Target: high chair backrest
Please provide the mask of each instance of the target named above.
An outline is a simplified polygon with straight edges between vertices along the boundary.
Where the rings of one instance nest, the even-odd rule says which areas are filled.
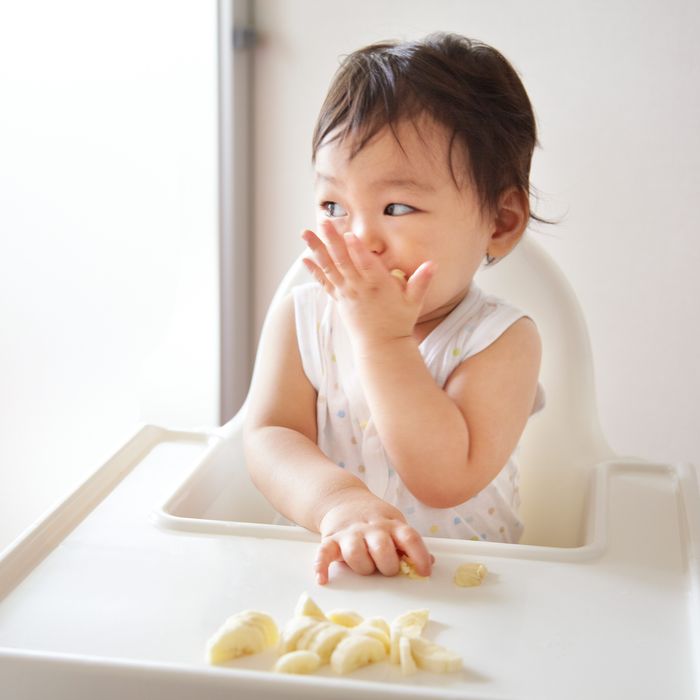
[[[520,444],[522,515],[525,527],[522,543],[570,547],[582,544],[586,499],[591,468],[597,463],[615,457],[603,436],[598,417],[593,360],[585,319],[574,292],[559,267],[528,232],[518,246],[508,257],[477,274],[476,283],[486,292],[502,298],[527,312],[536,323],[542,339],[542,363],[540,377],[546,396],[545,408],[530,419]]]
[[[531,418],[520,443],[518,457],[521,468],[522,517],[526,525],[522,543],[554,546],[573,547],[583,543],[584,510],[591,466],[614,456],[607,444],[600,428],[596,404],[592,355],[584,317],[574,293],[560,269],[530,234],[526,235],[516,249],[506,258],[477,274],[476,283],[486,292],[501,297],[529,314],[536,323],[542,338],[543,354],[540,379],[546,394],[546,408]],[[294,285],[312,281],[299,257],[288,271],[276,291],[271,306],[288,293]]]

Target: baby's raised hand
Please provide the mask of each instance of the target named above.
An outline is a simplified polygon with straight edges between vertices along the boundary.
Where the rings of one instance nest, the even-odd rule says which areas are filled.
[[[335,561],[345,562],[354,572],[368,576],[377,570],[385,576],[394,576],[400,571],[400,556],[405,553],[413,562],[418,573],[423,576],[429,576],[432,568],[432,559],[420,534],[407,524],[401,511],[362,489],[354,493],[348,493],[346,498],[328,510],[321,521],[320,528],[322,541],[315,560],[316,581],[322,585],[327,584],[329,567]]]
[[[436,266],[430,262],[424,262],[405,281],[390,273],[378,256],[370,251],[361,240],[351,233],[339,235],[330,221],[324,221],[321,228],[326,242],[307,229],[302,235],[312,254],[312,259],[304,259],[307,268],[337,302],[340,313],[353,338],[373,342],[410,336],[419,317]]]

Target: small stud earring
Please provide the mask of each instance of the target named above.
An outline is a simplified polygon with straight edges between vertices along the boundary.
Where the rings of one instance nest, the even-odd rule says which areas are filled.
[[[486,265],[489,266],[493,264],[496,260],[496,256],[490,256],[487,250],[486,255]]]

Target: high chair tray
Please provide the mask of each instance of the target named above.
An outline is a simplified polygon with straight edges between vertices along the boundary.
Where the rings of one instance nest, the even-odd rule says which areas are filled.
[[[213,432],[179,432],[146,425],[82,486],[0,556],[0,697],[9,699],[166,698],[178,700],[232,698],[477,698],[546,699],[699,698],[700,620],[700,510],[697,474],[689,465],[666,465],[620,460],[595,466],[586,545],[571,549],[432,539],[427,544],[437,559],[431,579],[360,577],[337,565],[326,588],[315,585],[312,567],[318,538],[300,529],[251,522],[233,523],[241,512],[227,484],[240,465],[223,458],[225,440]],[[422,672],[403,678],[398,667],[383,662],[340,678],[328,666],[314,676],[283,676],[269,672],[276,657],[272,651],[211,668],[204,661],[205,642],[229,615],[246,608],[269,612],[281,626],[291,617],[299,595],[306,590],[323,609],[350,608],[365,616],[393,617],[410,609],[429,608],[431,620],[424,635],[461,654],[465,666],[461,672],[441,675]],[[479,588],[457,588],[452,579],[455,568],[464,561],[484,562],[490,573]]]

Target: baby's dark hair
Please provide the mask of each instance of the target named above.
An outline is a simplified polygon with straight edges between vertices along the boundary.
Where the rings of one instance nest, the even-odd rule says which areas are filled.
[[[481,207],[494,212],[501,194],[513,186],[530,195],[529,175],[532,155],[537,142],[536,124],[529,98],[517,73],[501,53],[486,44],[451,33],[434,33],[422,40],[401,43],[392,41],[376,43],[355,51],[344,59],[335,75],[315,125],[312,142],[312,162],[321,146],[332,141],[350,139],[352,158],[386,125],[396,134],[396,123],[426,115],[446,128],[449,134],[449,166],[454,182],[458,182],[453,165],[453,148],[456,143],[463,151],[468,170],[466,174],[474,184]]]

